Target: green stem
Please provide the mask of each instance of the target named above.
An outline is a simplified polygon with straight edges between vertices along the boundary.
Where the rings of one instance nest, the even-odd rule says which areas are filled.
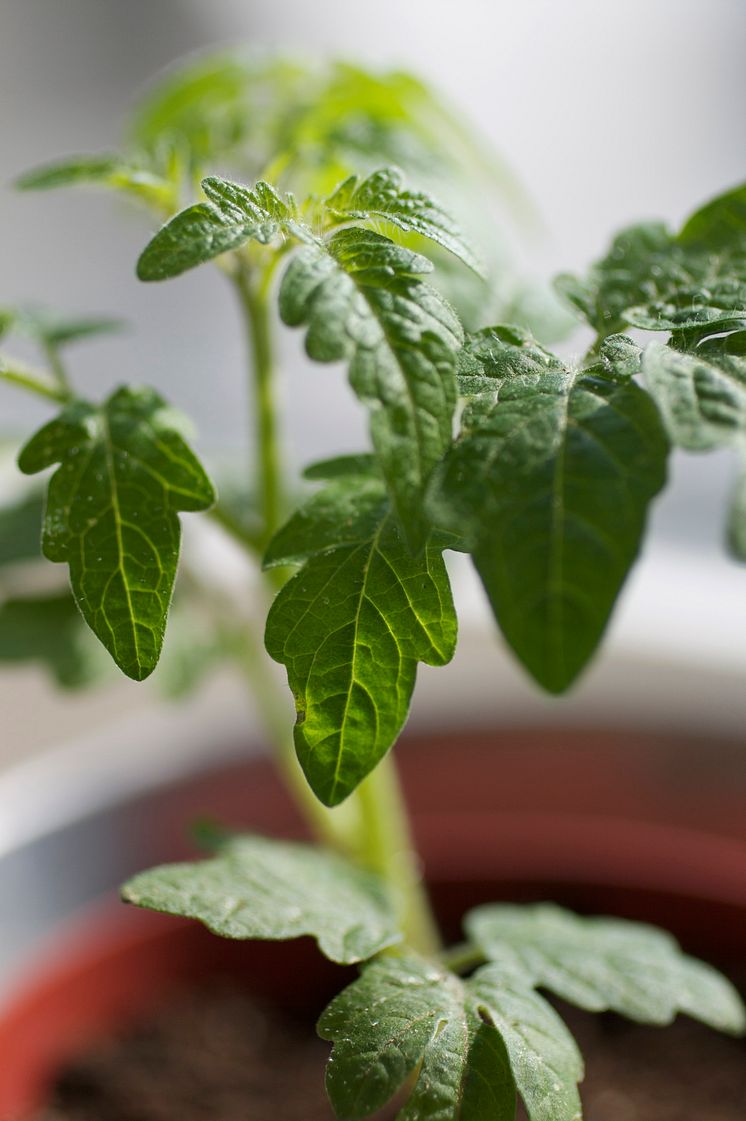
[[[0,379],[1,379],[49,400],[64,404],[71,399],[71,391],[60,386],[55,378],[54,382],[44,373],[33,370],[20,363],[14,361],[9,366],[0,355]]]
[[[449,948],[442,953],[441,958],[442,964],[452,972],[460,974],[468,973],[485,962],[484,953],[478,948],[466,942]]]
[[[43,343],[44,352],[51,372],[61,393],[67,396],[72,396],[72,390],[68,376],[58,350],[55,346],[48,342]]]
[[[440,939],[422,878],[418,856],[414,845],[400,783],[393,757],[389,754],[361,784],[354,795],[360,808],[360,826],[358,859],[383,879],[392,895],[407,946],[427,956],[435,956],[440,948]]]
[[[244,628],[240,642],[235,644],[238,658],[251,684],[254,701],[273,750],[275,764],[285,785],[316,838],[325,845],[349,855],[354,854],[356,823],[350,812],[352,808],[347,805],[331,810],[320,803],[308,785],[297,758],[293,741],[291,712],[267,664],[266,654],[251,628]]]
[[[272,272],[271,268],[265,269],[255,281],[248,267],[241,261],[234,276],[246,323],[253,375],[253,420],[256,438],[256,475],[264,534],[265,546],[278,528],[283,515],[284,497],[279,456],[279,428],[273,388],[273,374],[274,366],[270,319],[268,303]]]

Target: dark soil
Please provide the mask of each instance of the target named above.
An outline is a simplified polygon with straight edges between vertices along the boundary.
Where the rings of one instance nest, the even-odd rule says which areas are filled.
[[[102,1044],[68,1068],[58,1081],[52,1105],[35,1121],[212,1121],[330,1121],[332,1114],[323,1091],[323,1067],[328,1047],[314,1036],[308,1025],[258,1006],[251,998],[224,985],[182,996],[155,1019],[117,1041]],[[665,1029],[640,1028],[613,1016],[593,1017],[562,1007],[587,1060],[587,1074],[582,1090],[586,1121],[743,1121],[746,1116],[746,1050],[742,1042],[723,1037],[686,1018]]]

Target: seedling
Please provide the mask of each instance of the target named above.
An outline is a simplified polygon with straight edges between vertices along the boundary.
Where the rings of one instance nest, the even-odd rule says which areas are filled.
[[[456,198],[475,181],[495,184],[495,168],[426,88],[404,75],[375,76],[347,66],[309,68],[283,61],[227,57],[176,73],[138,111],[126,153],[54,164],[23,177],[25,189],[91,182],[130,194],[163,221],[136,264],[141,281],[162,281],[214,260],[236,295],[248,329],[257,457],[243,506],[220,500],[171,408],[150,388],[121,387],[100,404],[79,398],[61,358],[65,345],[110,324],[69,322],[8,310],[1,328],[35,337],[48,361],[40,371],[3,357],[0,377],[48,400],[57,413],[20,451],[19,466],[29,476],[53,466],[44,504],[42,550],[47,559],[67,564],[76,608],[125,675],[143,680],[158,663],[177,570],[181,512],[210,511],[261,569],[270,604],[264,637],[268,654],[285,666],[297,713],[293,741],[242,623],[223,646],[262,678],[256,694],[281,773],[308,819],[316,846],[252,836],[217,836],[211,858],[144,871],[123,887],[125,900],[201,921],[218,935],[239,939],[311,936],[334,963],[360,963],[360,975],[323,1012],[317,1030],[333,1044],[325,1083],[338,1118],[364,1118],[404,1091],[400,1121],[513,1118],[519,1094],[532,1121],[579,1119],[582,1060],[567,1028],[539,989],[593,1011],[609,1009],[645,1023],[665,1024],[682,1011],[728,1033],[745,1031],[744,1009],[730,984],[711,968],[684,955],[669,935],[649,927],[612,918],[581,918],[554,906],[483,905],[464,917],[465,943],[444,949],[421,884],[390,751],[405,724],[419,661],[442,667],[455,652],[457,625],[444,551],[470,554],[503,637],[541,688],[566,691],[593,656],[643,537],[649,506],[664,484],[669,449],[746,448],[746,186],[731,191],[696,211],[677,233],[656,223],[626,229],[585,278],[561,277],[557,285],[596,334],[583,360],[572,364],[542,346],[520,322],[466,329],[442,289],[493,299],[479,258],[447,211],[393,165],[450,181]],[[342,365],[369,420],[370,448],[309,466],[304,478],[317,487],[294,512],[277,414],[273,344],[276,301],[283,324],[302,330],[311,360]],[[19,658],[49,644],[39,614],[46,612],[58,676],[77,676],[65,639],[78,617],[58,595],[64,626],[31,599],[11,603]],[[741,485],[730,515],[729,541],[737,556],[746,557],[746,493]],[[6,525],[29,525],[34,499],[5,515]],[[19,559],[8,535],[5,560]]]

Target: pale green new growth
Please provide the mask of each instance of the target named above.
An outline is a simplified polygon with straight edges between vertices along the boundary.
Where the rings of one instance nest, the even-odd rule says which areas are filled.
[[[324,203],[334,217],[341,222],[379,218],[391,223],[406,232],[414,233],[433,241],[459,258],[481,276],[483,268],[450,215],[425,193],[404,187],[404,177],[397,169],[383,168],[362,180],[357,176],[348,177]]]
[[[375,877],[334,854],[310,846],[248,835],[231,838],[222,844],[215,858],[198,862],[167,865],[136,875],[123,888],[124,900],[161,912],[199,920],[216,934],[233,939],[284,940],[309,935],[316,939],[322,952],[333,961],[347,965],[364,960],[402,939],[384,887]]]
[[[140,256],[137,266],[138,279],[146,281],[156,281],[174,277],[198,265],[244,245],[250,239],[266,245],[284,230],[289,229],[297,234],[300,228],[295,220],[295,206],[291,198],[283,200],[268,184],[259,181],[252,190],[216,177],[203,179],[202,188],[209,201],[196,204],[180,212],[162,227]]]

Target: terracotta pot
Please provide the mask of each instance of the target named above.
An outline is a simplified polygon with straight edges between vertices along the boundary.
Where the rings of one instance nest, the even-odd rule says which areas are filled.
[[[445,934],[457,939],[460,915],[469,907],[490,899],[553,899],[584,911],[610,913],[661,923],[677,934],[687,948],[725,966],[743,961],[746,932],[746,836],[742,794],[720,750],[719,774],[713,775],[713,755],[702,769],[703,746],[588,732],[554,736],[506,732],[439,736],[413,742],[400,754],[418,841]],[[32,982],[21,985],[0,1016],[0,1047],[4,1071],[0,1086],[0,1121],[23,1121],[41,1101],[59,1064],[90,1041],[140,1016],[187,980],[228,972],[282,1003],[317,1010],[345,977],[318,955],[310,939],[283,945],[221,942],[199,927],[121,907],[109,897],[55,940]],[[266,764],[254,762],[224,766],[161,793],[132,819],[139,823],[138,850],[148,849],[148,863],[185,854],[185,827],[199,813],[214,813],[226,822],[283,835],[300,835],[302,827]]]

